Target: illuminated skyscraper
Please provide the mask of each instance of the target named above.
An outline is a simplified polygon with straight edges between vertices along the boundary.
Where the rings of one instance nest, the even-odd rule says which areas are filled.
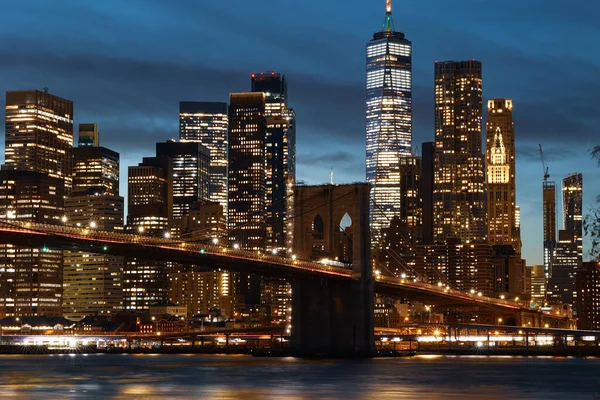
[[[552,262],[552,273],[547,285],[547,300],[554,304],[574,304],[577,296],[576,289],[576,276],[580,263],[578,257],[577,245],[576,238],[573,231],[569,230],[560,230],[558,243],[557,243]]]
[[[65,224],[104,230],[123,231],[124,198],[119,195],[119,153],[103,147],[98,147],[99,141],[98,130],[96,124],[87,124],[86,132],[90,132],[90,136],[81,135],[84,124],[80,124],[79,147],[74,149],[73,190],[65,200]],[[113,256],[102,253],[93,253],[73,251],[64,251],[63,292],[63,315],[69,319],[78,320],[90,315],[110,315],[120,311],[123,305],[122,278],[124,262],[123,257]]]
[[[230,97],[229,120],[229,175],[228,188],[229,194],[228,225],[230,241],[248,249],[261,250],[266,247],[266,153],[266,130],[265,103],[266,95],[262,93],[232,93]]]
[[[178,220],[184,217],[189,211],[192,204],[196,202],[204,202],[209,200],[209,174],[210,154],[208,149],[201,144],[196,142],[181,142],[169,141],[156,144],[156,158],[166,157],[171,159],[172,169],[172,191],[173,205],[172,218]]]
[[[267,246],[267,250],[292,248],[293,219],[286,222],[293,209],[293,192],[295,184],[296,154],[296,117],[293,109],[288,108],[287,83],[284,75],[276,72],[253,73],[251,77],[252,92],[265,92],[266,139],[265,137],[266,149],[265,148],[266,163]]]
[[[35,90],[6,91],[6,145],[5,164],[14,169],[24,171],[33,171],[45,173],[52,177],[64,179],[66,192],[70,190],[71,184],[73,133],[73,102],[48,93]]]
[[[581,173],[574,173],[563,179],[562,187],[563,195],[563,221],[565,230],[571,230],[574,234],[577,247],[579,263],[582,262],[582,206],[582,192],[583,178]]]
[[[228,171],[228,230],[230,243],[247,249],[262,250],[266,248],[267,229],[266,174],[266,127],[265,108],[266,94],[261,92],[251,93],[231,93],[230,97],[229,118],[229,147],[228,154],[229,158]],[[236,289],[238,295],[243,296],[247,305],[255,305],[260,304],[260,295],[261,277],[256,275],[238,274]]]
[[[87,123],[83,124],[79,124],[78,143],[78,147],[99,147],[99,133],[97,124],[91,123]]]
[[[486,218],[486,203],[484,185],[484,160],[482,152],[482,62],[473,61],[444,61],[435,63],[435,136],[436,148],[435,155],[434,198],[434,234],[436,240],[445,240],[451,238],[459,238],[464,243],[485,242],[487,237]]]
[[[514,122],[512,116],[512,101],[505,99],[496,99],[488,101],[488,118],[486,134],[486,150],[488,210],[487,214],[488,238],[490,245],[512,245],[517,254],[521,253],[520,231],[517,219],[515,171],[515,145]]]
[[[119,192],[119,153],[104,147],[88,146],[80,146],[73,149],[73,156],[74,160],[73,171],[73,192],[85,192],[90,190],[112,196],[118,196]]]
[[[556,246],[556,186],[554,181],[544,180],[543,185],[543,252],[544,250],[543,260],[546,277],[550,277],[552,273],[552,260]]]
[[[2,244],[0,248],[0,316],[62,316],[61,306],[62,294],[63,252],[46,246],[39,248],[28,248]],[[49,177],[47,174],[31,171],[1,170],[0,178],[0,217],[23,222],[27,221],[52,224],[60,223],[64,212],[63,206],[64,198],[64,183],[62,179]]]
[[[210,201],[219,202],[222,206],[227,219],[227,162],[228,134],[228,108],[226,103],[212,102],[180,102],[180,142],[198,142],[210,151],[209,180],[210,178],[209,193]]]
[[[372,184],[372,246],[379,247],[381,235],[381,229],[389,226],[393,217],[401,215],[400,158],[412,155],[412,46],[410,41],[406,39],[403,32],[395,31],[393,25],[391,0],[387,0],[384,26],[381,31],[374,33],[373,38],[367,45],[366,80],[366,180]]]

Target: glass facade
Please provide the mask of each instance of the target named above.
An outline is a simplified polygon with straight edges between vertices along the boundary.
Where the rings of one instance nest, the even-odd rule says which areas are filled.
[[[210,151],[209,179],[209,200],[215,202],[220,202],[227,218],[227,172],[228,158],[227,154],[228,148],[228,107],[226,103],[214,102],[180,102],[179,124],[180,128],[180,141],[200,143]]]
[[[97,124],[91,123],[83,123],[79,125],[78,140],[78,147],[99,147],[99,133]]]
[[[119,153],[103,147],[82,146],[73,149],[73,185],[72,192],[87,192],[91,191],[114,196],[118,196],[119,192]]]
[[[436,145],[434,164],[434,237],[439,241],[455,238],[460,239],[463,243],[486,242],[487,238],[486,198],[485,194],[484,159],[482,152],[482,66],[480,61],[444,61],[435,63],[435,141]]]
[[[372,246],[378,246],[381,238],[381,229],[389,226],[393,217],[401,215],[400,159],[412,154],[412,46],[410,41],[406,39],[404,33],[393,30],[391,18],[391,5],[388,1],[385,23],[382,31],[374,33],[372,40],[367,44],[366,65],[366,176],[367,182],[373,185],[371,215]]]

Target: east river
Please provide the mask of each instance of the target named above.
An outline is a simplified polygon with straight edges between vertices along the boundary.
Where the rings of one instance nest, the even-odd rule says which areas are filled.
[[[115,399],[288,399],[530,399],[600,400],[600,359],[487,357],[442,357],[386,358],[367,360],[304,360],[289,358],[253,358],[249,356],[223,355],[139,355],[80,354],[76,355],[0,355],[0,398],[35,399],[63,398],[86,399],[110,398]]]

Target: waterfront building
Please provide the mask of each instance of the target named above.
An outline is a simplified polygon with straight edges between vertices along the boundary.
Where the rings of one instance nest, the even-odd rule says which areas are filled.
[[[578,252],[578,263],[582,262],[583,247],[582,238],[583,232],[582,225],[583,221],[582,210],[582,200],[583,178],[582,173],[574,173],[563,179],[562,183],[563,201],[563,228],[566,230],[571,230],[574,234]]]
[[[577,274],[576,280],[577,294],[577,302],[576,306],[577,314],[577,328],[584,330],[600,330],[600,264],[596,262],[585,262]]]

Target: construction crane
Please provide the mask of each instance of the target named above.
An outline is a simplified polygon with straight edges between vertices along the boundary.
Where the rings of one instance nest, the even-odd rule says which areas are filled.
[[[541,158],[544,174],[544,182],[547,182],[549,177],[550,177],[548,167],[544,160],[543,152],[541,143],[540,145],[539,143],[539,150]]]

